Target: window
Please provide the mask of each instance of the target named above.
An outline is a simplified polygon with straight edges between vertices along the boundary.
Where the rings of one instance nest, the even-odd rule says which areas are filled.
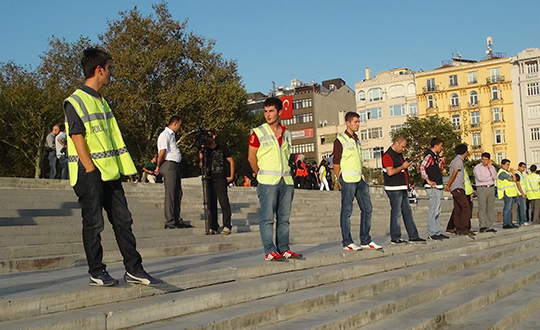
[[[369,101],[377,101],[382,100],[382,95],[383,93],[381,88],[375,88],[369,90],[368,95]]]
[[[460,115],[458,114],[454,114],[451,116],[451,120],[453,125],[453,129],[455,130],[459,130],[460,128]]]
[[[312,105],[312,99],[311,98],[307,99],[297,100],[293,101],[293,109],[298,109],[311,107]]]
[[[532,141],[536,141],[540,140],[540,128],[538,127],[535,127],[531,128],[531,139]]]
[[[451,108],[458,108],[459,104],[459,99],[458,95],[454,93],[454,94],[451,95]]]
[[[360,131],[360,138],[361,140],[376,139],[381,138],[383,137],[382,128],[383,127],[378,127],[376,128],[371,128],[363,130]]]
[[[458,84],[457,75],[450,75],[449,78],[449,82],[450,86],[458,86]]]
[[[540,118],[540,104],[536,104],[538,105],[532,105],[528,107],[529,118],[531,119],[536,118]]]
[[[477,132],[476,132],[472,134],[472,141],[473,149],[478,149],[480,148],[482,143],[481,142],[481,133]]]
[[[293,118],[284,120],[282,120],[282,124],[287,126],[288,125],[292,125],[300,123],[305,123],[314,121],[313,120],[313,114],[311,113],[307,113],[309,114],[304,114],[294,115]]]
[[[358,94],[358,101],[365,101],[366,97],[365,95],[365,91],[359,91]]]
[[[428,95],[427,102],[428,100],[428,108],[435,108],[435,99],[433,95]]]
[[[418,114],[417,103],[413,103],[409,105],[409,114],[412,116],[417,116]]]
[[[396,125],[391,125],[391,132],[395,132],[394,133],[399,130],[406,127],[406,124],[400,124]]]
[[[503,80],[501,75],[500,72],[500,68],[493,68],[495,69],[490,69],[490,82],[498,82]]]
[[[532,153],[533,163],[540,163],[540,150],[533,150]]]
[[[477,72],[475,71],[471,72],[468,72],[468,83],[470,84],[477,83]]]
[[[406,115],[406,108],[405,104],[399,104],[401,105],[396,105],[390,106],[390,117],[397,116]]]
[[[478,95],[476,91],[472,91],[469,96],[469,100],[470,106],[476,106],[478,103]]]
[[[436,78],[431,78],[426,80],[426,91],[431,92],[429,91],[434,91],[436,90],[435,79]]]
[[[480,127],[480,112],[478,111],[475,111],[471,112],[471,127]]]
[[[491,91],[492,93],[492,100],[496,100],[499,99],[499,90],[497,86],[493,86]]]
[[[325,144],[325,135],[321,135],[320,138],[320,144],[323,145]]]
[[[527,86],[527,95],[530,96],[538,95],[539,93],[539,84],[538,82],[534,82],[532,83],[528,83]]]
[[[527,73],[530,74],[537,73],[538,71],[538,62],[536,61],[532,62],[529,62],[525,65],[527,65]]]
[[[382,116],[382,112],[381,107],[376,107],[378,108],[373,108],[364,110],[359,112],[361,122],[366,122],[367,120],[381,118]]]
[[[503,153],[501,152],[500,152],[496,153],[497,164],[498,163],[499,165],[504,158],[505,158]]]
[[[362,150],[362,158],[365,160],[380,158],[381,158],[383,153],[384,153],[384,149],[381,147],[373,147],[375,148],[363,149]]]
[[[494,143],[497,144],[506,143],[505,130],[495,130],[494,133]]]
[[[301,153],[314,152],[314,143],[308,143],[306,144],[292,145],[291,148],[291,153]]]
[[[503,121],[502,110],[503,109],[497,108],[493,108],[493,121],[496,122]]]

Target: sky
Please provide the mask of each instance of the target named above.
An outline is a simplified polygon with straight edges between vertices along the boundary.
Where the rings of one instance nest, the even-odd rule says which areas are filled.
[[[285,1],[233,0],[177,0],[168,2],[168,7],[173,19],[180,21],[188,20],[187,29],[206,38],[216,40],[215,51],[222,53],[224,58],[238,62],[238,70],[247,91],[268,93],[272,88],[272,80],[278,86],[289,86],[292,78],[307,82],[341,78],[354,90],[354,83],[365,79],[365,68],[370,67],[373,76],[380,71],[401,67],[406,67],[416,71],[434,69],[458,51],[463,58],[479,60],[485,56],[487,36],[493,37],[493,50],[512,56],[527,48],[540,47],[540,0],[491,1],[485,0],[444,1],[386,0],[371,1],[355,0],[312,1],[294,0]],[[98,36],[107,30],[107,22],[119,19],[119,12],[130,10],[136,6],[145,16],[153,13],[152,5],[160,0],[96,0],[92,1],[66,0],[0,0],[0,62],[12,61],[20,65],[30,65],[34,68],[40,64],[39,55],[47,50],[49,37],[54,36],[73,43],[81,36],[88,37],[95,42],[99,41]]]

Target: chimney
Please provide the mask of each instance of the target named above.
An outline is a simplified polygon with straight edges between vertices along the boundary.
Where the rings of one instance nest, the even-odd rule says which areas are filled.
[[[367,80],[371,79],[370,70],[369,66],[368,68],[367,66],[365,69],[365,79]]]

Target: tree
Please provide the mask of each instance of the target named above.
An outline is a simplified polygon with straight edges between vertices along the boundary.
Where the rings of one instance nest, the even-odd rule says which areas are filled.
[[[155,15],[142,16],[136,8],[120,13],[120,19],[108,22],[108,30],[99,37],[107,52],[111,54],[114,60],[113,82],[103,93],[112,95],[108,99],[117,118],[128,148],[137,164],[144,164],[156,151],[157,138],[172,115],[179,115],[183,121],[181,135],[178,140],[185,161],[189,164],[186,171],[188,175],[198,173],[197,146],[192,133],[199,127],[215,130],[221,140],[229,142],[234,155],[241,155],[245,163],[247,149],[245,145],[249,134],[249,129],[246,124],[251,124],[254,119],[245,106],[246,94],[237,71],[237,65],[235,61],[223,59],[221,54],[213,51],[216,42],[186,31],[187,21],[181,23],[172,19],[165,3],[153,5]]]
[[[449,119],[437,115],[421,118],[413,116],[409,117],[405,123],[405,127],[401,129],[391,133],[392,140],[398,136],[403,136],[407,141],[407,147],[403,156],[411,158],[412,164],[409,168],[409,174],[412,182],[419,184],[422,180],[418,168],[424,156],[425,151],[430,148],[430,142],[433,137],[437,137],[441,138],[443,142],[445,163],[445,170],[448,170],[450,162],[456,155],[454,150],[455,146],[461,143],[458,135],[453,132],[453,126]]]

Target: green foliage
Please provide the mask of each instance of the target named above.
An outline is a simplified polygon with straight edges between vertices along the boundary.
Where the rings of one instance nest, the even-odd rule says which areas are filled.
[[[421,118],[413,116],[409,117],[405,123],[405,127],[391,134],[392,139],[398,136],[402,136],[406,138],[407,142],[407,147],[404,153],[404,157],[409,157],[413,163],[409,169],[409,174],[412,182],[419,184],[423,181],[418,170],[418,168],[424,156],[425,151],[430,148],[430,142],[433,137],[437,137],[441,138],[443,142],[445,163],[445,170],[447,171],[450,163],[456,154],[454,150],[455,146],[461,143],[457,134],[454,133],[452,125],[449,119],[437,115]]]

